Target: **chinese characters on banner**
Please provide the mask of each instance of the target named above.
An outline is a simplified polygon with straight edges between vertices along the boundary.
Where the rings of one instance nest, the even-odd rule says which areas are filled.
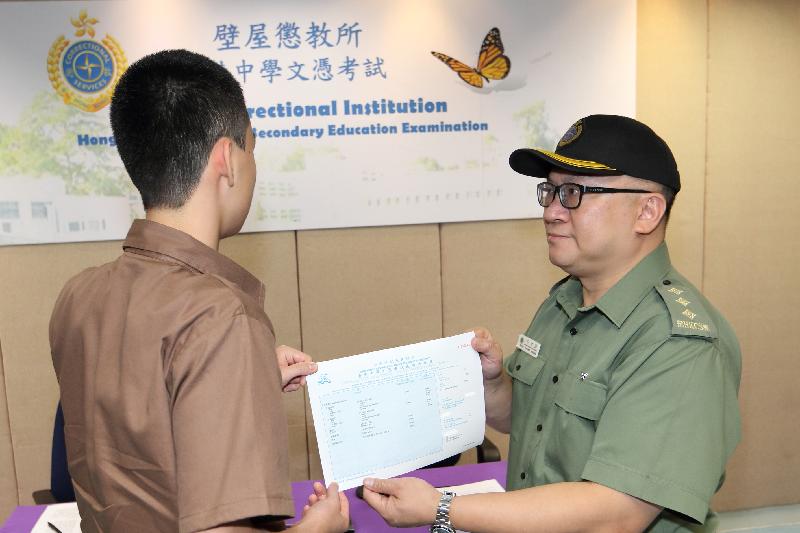
[[[283,62],[277,57],[266,52],[260,62],[255,64],[244,59],[238,60],[233,64],[241,83],[246,83],[255,70],[256,75],[271,84],[278,78],[288,81],[332,81],[336,76],[351,82],[358,76],[387,78],[383,58],[351,56],[349,52],[341,57],[341,48],[359,49],[359,36],[362,31],[358,22],[341,24],[334,30],[325,22],[320,23],[312,22],[306,28],[302,28],[295,22],[280,22],[270,29],[264,22],[250,24],[241,29],[235,24],[223,24],[216,26],[216,32],[213,40],[219,52],[229,52],[244,49],[255,50],[287,49],[292,50],[305,46],[326,54],[314,59],[311,65],[299,61]],[[226,65],[223,59],[220,64]]]

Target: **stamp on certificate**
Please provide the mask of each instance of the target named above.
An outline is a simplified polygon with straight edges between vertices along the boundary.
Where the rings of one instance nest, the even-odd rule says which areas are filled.
[[[523,334],[520,334],[517,343],[516,347],[522,351],[535,358],[537,358],[541,347],[540,343]]]

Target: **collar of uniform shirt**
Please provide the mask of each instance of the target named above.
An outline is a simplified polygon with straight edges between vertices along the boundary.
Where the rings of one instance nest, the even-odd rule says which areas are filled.
[[[671,268],[671,264],[666,243],[662,242],[660,246],[644,258],[619,281],[612,287],[592,306],[582,307],[582,292],[580,282],[572,277],[557,290],[556,301],[572,320],[577,311],[585,312],[596,308],[612,322],[617,328],[621,328],[625,321],[642,299],[653,287],[655,282],[665,276]]]
[[[231,259],[181,231],[149,220],[137,219],[133,223],[123,244],[123,250],[135,253],[143,253],[151,257],[155,254],[166,256],[199,272],[220,276],[239,286],[243,291],[263,303],[264,287],[261,281]]]

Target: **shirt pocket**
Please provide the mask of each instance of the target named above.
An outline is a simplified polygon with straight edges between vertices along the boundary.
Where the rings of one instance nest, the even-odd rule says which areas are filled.
[[[533,386],[544,365],[544,360],[533,357],[521,351],[517,351],[515,358],[512,364],[508,366],[508,373],[513,379],[529,386]]]
[[[581,479],[583,470],[592,450],[597,424],[607,401],[607,386],[601,383],[587,380],[581,380],[577,374],[566,372],[556,386],[558,387],[554,401],[555,405],[551,421],[552,427],[545,446],[546,482],[575,481]]]
[[[559,389],[555,397],[555,403],[567,412],[588,420],[597,421],[605,406],[607,397],[607,386],[601,383],[584,379],[571,372],[565,374],[566,379],[559,383]]]

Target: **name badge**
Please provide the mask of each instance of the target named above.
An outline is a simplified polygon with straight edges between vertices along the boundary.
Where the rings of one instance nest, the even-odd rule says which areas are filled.
[[[538,357],[541,346],[541,344],[533,339],[530,338],[523,334],[519,334],[518,341],[516,347],[534,358]]]

